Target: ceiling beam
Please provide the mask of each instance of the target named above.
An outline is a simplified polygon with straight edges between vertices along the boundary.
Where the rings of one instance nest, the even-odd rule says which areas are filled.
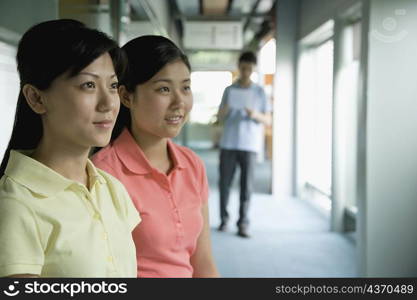
[[[228,3],[227,10],[226,8],[226,13],[227,15],[230,14],[231,8],[232,10],[233,0],[229,0]]]
[[[227,0],[202,0],[202,11],[203,15],[224,15],[228,12],[227,11],[229,5],[229,1]]]
[[[199,0],[199,14],[202,15],[203,15],[203,7],[204,5],[203,4],[204,0]]]
[[[245,32],[249,26],[251,21],[251,19],[256,13],[257,8],[259,4],[262,1],[260,0],[256,0],[256,1],[252,7],[251,11],[243,27],[243,31]]]

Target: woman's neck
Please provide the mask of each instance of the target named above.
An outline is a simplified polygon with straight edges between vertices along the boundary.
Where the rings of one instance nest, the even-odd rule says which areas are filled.
[[[63,143],[48,141],[48,138],[42,138],[38,146],[32,154],[32,158],[42,163],[68,179],[76,181],[88,187],[88,177],[86,168],[89,151],[89,148],[80,149],[76,149],[67,145],[63,145]]]
[[[168,138],[156,137],[152,135],[148,135],[145,133],[138,131],[132,130],[132,135],[139,146],[148,160],[152,167],[158,169],[160,172],[168,174],[170,169],[172,168],[172,161],[169,154],[168,147]]]

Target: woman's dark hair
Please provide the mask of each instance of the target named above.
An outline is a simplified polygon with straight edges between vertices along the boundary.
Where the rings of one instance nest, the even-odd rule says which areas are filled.
[[[245,52],[243,52],[240,56],[238,62],[239,64],[243,62],[247,62],[252,63],[256,65],[257,64],[257,60],[256,56],[253,52],[249,51]]]
[[[32,27],[24,34],[19,43],[16,59],[20,80],[20,89],[12,134],[0,167],[0,177],[3,175],[12,149],[26,150],[36,148],[43,134],[41,117],[30,108],[22,92],[24,84],[30,84],[41,90],[46,90],[57,77],[65,73],[70,77],[74,76],[104,53],[108,52],[111,57],[117,76],[122,77],[126,63],[123,53],[116,43],[105,34],[99,31],[88,28],[80,21],[66,19],[42,22]]]
[[[124,76],[119,81],[121,85],[124,85],[129,92],[134,92],[137,85],[147,82],[167,64],[181,59],[190,71],[191,67],[187,56],[170,40],[162,36],[146,35],[134,39],[125,44],[122,48],[127,57],[128,63]],[[112,140],[116,139],[125,127],[130,129],[131,123],[130,110],[121,104],[119,114],[114,128],[112,134]]]

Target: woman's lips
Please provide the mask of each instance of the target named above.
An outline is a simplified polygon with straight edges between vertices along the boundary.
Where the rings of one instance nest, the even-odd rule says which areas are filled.
[[[93,123],[96,127],[103,128],[112,128],[113,126],[113,121],[107,120],[105,121],[93,122]]]
[[[166,120],[168,124],[173,125],[175,125],[180,124],[183,118],[183,116],[179,115],[174,116],[166,117],[165,120]]]

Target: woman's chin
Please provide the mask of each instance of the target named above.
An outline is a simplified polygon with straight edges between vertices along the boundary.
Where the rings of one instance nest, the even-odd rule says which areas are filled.
[[[176,128],[170,128],[167,132],[167,134],[166,134],[168,138],[174,138],[178,136],[180,134],[184,124],[181,124],[181,126],[179,126]]]
[[[176,137],[180,134],[181,131],[180,130],[176,132],[171,132],[166,135],[166,138],[168,138],[172,139]]]
[[[103,147],[107,146],[110,142],[110,137],[109,137],[105,139],[96,140],[93,147]]]

